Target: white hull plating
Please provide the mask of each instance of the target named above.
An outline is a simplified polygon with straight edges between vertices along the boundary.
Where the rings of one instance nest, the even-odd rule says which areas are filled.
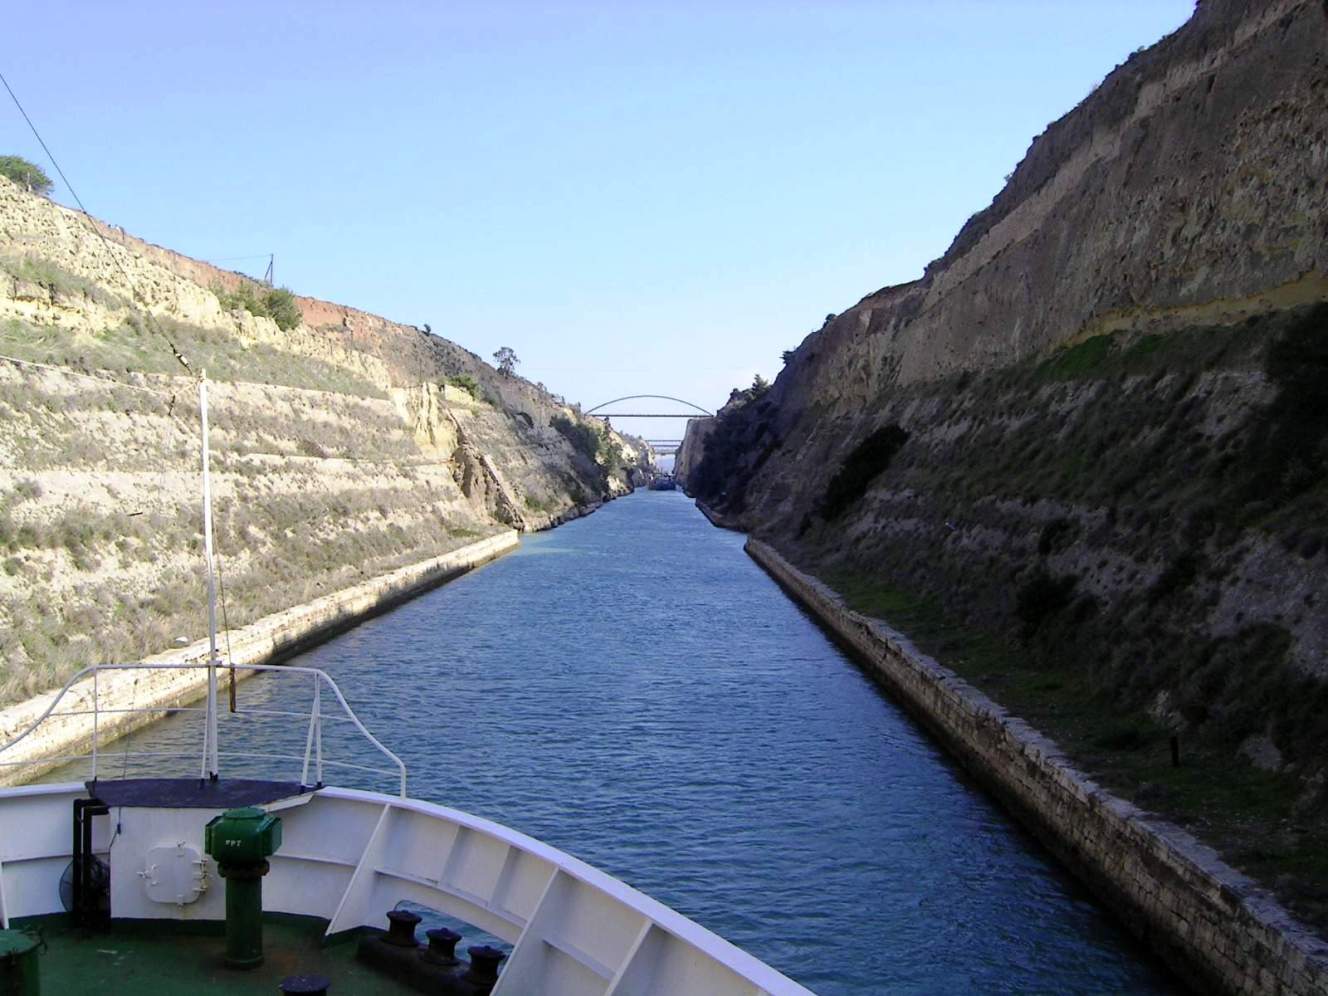
[[[809,993],[806,989],[673,910],[576,859],[507,827],[452,809],[413,799],[341,788],[326,788],[269,806],[283,821],[283,841],[263,885],[264,910],[327,919],[329,935],[364,926],[383,927],[386,912],[406,900],[463,920],[515,945],[494,992],[498,996],[537,992],[551,996],[597,994],[705,994],[709,996]],[[0,789],[0,920],[61,912],[58,883],[72,856],[71,813],[73,800],[89,795],[81,783]],[[187,905],[152,902],[140,876],[148,848],[182,844],[202,851],[204,825],[217,810],[127,810],[94,819],[93,850],[110,855],[113,918],[222,919],[224,912],[222,884],[209,858],[203,872],[211,887]]]

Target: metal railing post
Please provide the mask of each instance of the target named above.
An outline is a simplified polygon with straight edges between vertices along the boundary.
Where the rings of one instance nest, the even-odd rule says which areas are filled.
[[[324,782],[322,744],[321,731],[321,675],[315,686],[315,693],[312,719],[315,733],[316,771],[317,785],[322,786]]]
[[[98,671],[93,671],[93,726],[91,779],[94,783],[97,779],[98,767],[99,714],[99,694]]]
[[[100,737],[100,671],[206,670],[215,679],[215,669],[201,663],[152,664],[140,663],[94,665],[73,674],[34,720],[0,747],[0,769],[31,764],[65,763],[91,760],[94,779],[99,771]],[[343,767],[373,772],[381,777],[395,771],[399,794],[406,798],[408,771],[403,761],[373,736],[351,708],[334,679],[320,670],[290,665],[233,665],[239,670],[251,672],[281,671],[285,674],[309,674],[315,682],[304,755],[258,753],[254,751],[235,752],[227,756],[261,758],[274,761],[303,763],[301,782],[308,785],[311,772],[317,786],[325,784],[325,766]],[[54,757],[47,755],[18,760],[6,760],[6,753],[28,738],[50,718],[65,719],[92,716],[93,748],[87,753]],[[386,759],[390,767],[374,767],[343,761],[324,759],[322,740],[322,685],[325,681],[340,711],[333,718],[350,724],[370,746]],[[196,707],[160,705],[118,707],[112,704],[107,715],[165,715],[190,712],[205,713],[202,776],[206,780],[210,768],[215,771],[220,754],[216,736],[216,712]],[[124,758],[188,757],[192,752],[131,751],[126,748]],[[245,709],[242,714],[264,715],[297,718],[302,713]],[[91,708],[80,692],[71,695],[76,684],[91,680]],[[68,697],[76,700],[72,708],[58,708]]]
[[[315,675],[314,684],[314,692],[313,699],[315,707],[311,708],[309,724],[306,739],[306,745],[300,781],[302,785],[310,784],[308,780],[309,775],[310,761],[313,750],[315,731],[316,704],[319,696],[319,681]]]

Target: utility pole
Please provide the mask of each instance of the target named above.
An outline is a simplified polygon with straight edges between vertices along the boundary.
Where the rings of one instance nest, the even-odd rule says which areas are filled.
[[[269,262],[265,272],[264,281],[268,287],[274,286],[274,253],[269,253]]]

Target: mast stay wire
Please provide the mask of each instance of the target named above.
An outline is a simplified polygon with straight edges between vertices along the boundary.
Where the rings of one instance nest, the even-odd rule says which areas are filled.
[[[110,241],[87,210],[79,196],[5,77],[0,72],[0,80],[25,121],[94,232],[101,240],[109,255],[121,272],[131,293],[143,307],[147,323],[169,346],[175,358],[196,381],[201,378],[156,320],[145,298],[141,295],[123,263],[113,248]]]
[[[89,212],[72,184],[4,75],[0,72],[0,81],[81,212],[119,270],[133,296],[143,308],[146,324],[164,340],[177,361],[197,383],[204,378],[192,366],[160,324],[106,235]],[[224,591],[224,576],[221,569],[220,557],[216,557],[216,566],[222,593],[223,622],[227,647],[227,657],[230,662],[230,709],[234,713],[236,696],[234,666],[231,654]]]

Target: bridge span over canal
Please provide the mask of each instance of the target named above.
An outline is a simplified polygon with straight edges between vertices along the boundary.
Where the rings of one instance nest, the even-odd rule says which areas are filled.
[[[677,397],[651,394],[642,394],[621,397],[607,401],[587,410],[585,414],[607,419],[647,418],[652,419],[673,419],[685,422],[693,418],[713,417],[714,413],[694,403]],[[680,432],[677,437],[663,438],[644,437],[658,456],[673,456],[677,453],[682,441]],[[621,411],[615,410],[611,411],[605,410],[626,402],[668,402],[690,409],[686,411],[659,411],[660,404],[637,404],[630,406],[633,410]]]

